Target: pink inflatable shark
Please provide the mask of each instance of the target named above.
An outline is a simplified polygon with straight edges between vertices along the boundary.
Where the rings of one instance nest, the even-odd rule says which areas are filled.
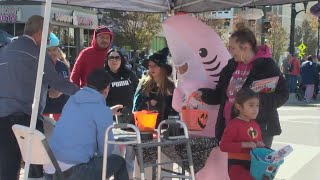
[[[172,106],[176,111],[181,112],[182,108],[185,104],[189,96],[200,88],[215,88],[219,79],[220,72],[227,62],[231,57],[222,40],[215,31],[194,17],[187,15],[176,15],[166,20],[163,25],[164,33],[172,56],[173,64],[178,72],[178,80],[177,87],[174,92]],[[197,173],[197,179],[204,180],[224,180],[229,179],[227,171],[227,154],[220,151],[219,147],[213,149],[203,169]],[[203,131],[193,132],[188,132],[192,135],[211,137],[215,137],[215,127],[219,106],[213,106],[205,105],[193,99],[189,104],[192,106],[209,111],[207,124]]]

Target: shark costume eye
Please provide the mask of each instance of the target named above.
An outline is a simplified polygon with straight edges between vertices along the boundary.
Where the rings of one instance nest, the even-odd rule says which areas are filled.
[[[207,57],[208,53],[207,49],[205,48],[200,48],[199,51],[199,55],[203,58]]]

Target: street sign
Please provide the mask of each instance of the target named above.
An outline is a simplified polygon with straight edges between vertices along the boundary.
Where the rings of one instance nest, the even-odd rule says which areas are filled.
[[[298,48],[300,51],[301,52],[302,52],[307,48],[305,44],[302,42],[298,47]]]
[[[300,57],[304,57],[302,56],[306,54],[304,52],[300,52],[298,55]]]

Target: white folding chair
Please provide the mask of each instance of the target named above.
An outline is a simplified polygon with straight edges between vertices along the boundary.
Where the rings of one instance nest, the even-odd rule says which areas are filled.
[[[30,163],[33,164],[43,165],[52,164],[56,170],[56,174],[55,179],[60,180],[64,180],[64,176],[57,162],[56,158],[55,158],[49,145],[44,134],[37,130],[36,131],[35,129],[33,133],[30,133],[30,129],[31,128],[16,124],[12,126],[13,131],[16,137],[17,141],[19,145],[23,160],[27,159],[26,158],[28,141],[29,136],[32,136],[32,143],[31,141],[32,150],[30,158]]]

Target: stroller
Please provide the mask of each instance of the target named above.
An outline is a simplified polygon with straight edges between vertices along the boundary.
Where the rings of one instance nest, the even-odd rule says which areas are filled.
[[[299,81],[297,82],[296,97],[298,101],[303,101],[304,99],[306,87],[303,85],[302,81]],[[320,79],[315,85],[314,92],[312,99],[315,100],[317,99],[317,96],[320,88],[319,87],[319,83]]]
[[[305,91],[306,89],[304,85],[302,84],[304,83],[299,83],[298,81],[296,91],[296,97],[298,100],[299,101],[303,101],[304,99]]]

